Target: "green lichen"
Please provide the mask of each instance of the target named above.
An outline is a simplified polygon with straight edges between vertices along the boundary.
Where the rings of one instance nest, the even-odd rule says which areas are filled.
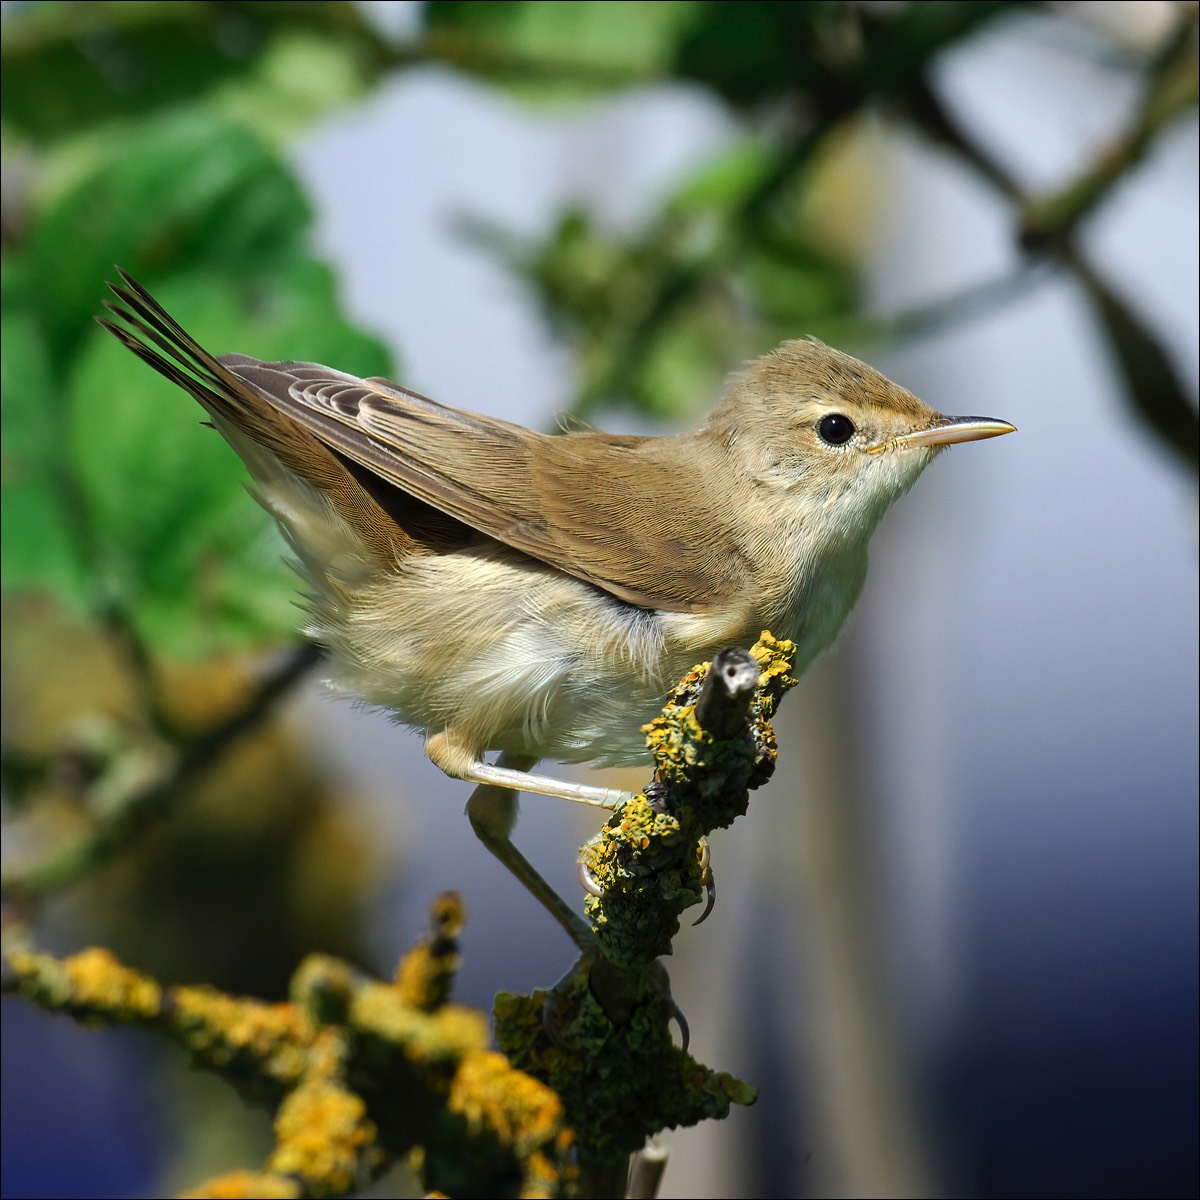
[[[731,1104],[753,1104],[755,1091],[730,1075],[709,1070],[673,1043],[671,1032],[675,1011],[669,995],[647,978],[642,997],[619,1023],[612,1020],[592,992],[587,963],[570,973],[557,987],[527,996],[502,993],[496,999],[497,1036],[501,1048],[514,1066],[544,1081],[560,1096],[569,1115],[582,1156],[597,1161],[636,1152],[650,1135],[668,1127],[692,1125],[704,1119],[725,1117]]]

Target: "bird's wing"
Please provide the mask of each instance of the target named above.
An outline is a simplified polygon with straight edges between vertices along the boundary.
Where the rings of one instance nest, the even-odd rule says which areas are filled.
[[[511,423],[445,406],[381,378],[358,380],[313,364],[268,364],[228,355],[219,361],[320,438],[389,483],[496,540],[639,606],[683,612],[709,612],[736,599],[746,566],[733,547],[726,496],[713,495],[701,471],[690,477],[686,463],[663,462],[666,439],[620,437],[593,432],[548,436]]]
[[[124,285],[112,289],[127,308],[108,305],[121,324],[103,323],[153,366],[193,393],[211,411],[238,416],[263,401],[333,450],[386,483],[494,539],[637,606],[680,612],[711,612],[727,607],[744,594],[748,571],[734,535],[733,514],[719,484],[719,463],[689,461],[674,439],[618,437],[590,431],[550,437],[504,421],[444,406],[387,380],[358,378],[315,363],[268,363],[237,354],[216,357],[203,350],[140,285],[124,274]],[[242,419],[240,423],[254,436],[264,423]],[[712,451],[706,444],[687,442],[697,455]],[[279,428],[269,435],[278,451]]]

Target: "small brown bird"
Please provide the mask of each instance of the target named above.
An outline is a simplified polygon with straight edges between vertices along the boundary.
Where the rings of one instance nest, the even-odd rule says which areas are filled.
[[[329,650],[335,684],[388,709],[425,734],[427,754],[446,774],[482,785],[468,812],[488,845],[538,892],[508,837],[516,812],[513,788],[612,806],[622,793],[527,773],[537,759],[628,765],[649,759],[640,727],[657,712],[669,687],[691,666],[730,645],[750,645],[764,628],[798,643],[797,674],[833,639],[864,584],[867,541],[886,508],[909,488],[939,450],[950,444],[1013,432],[1012,424],[988,418],[942,416],[868,366],[813,340],[788,341],[733,377],[725,398],[698,431],[663,437],[618,436],[589,431],[552,436],[448,407],[380,378],[361,379],[318,364],[211,355],[189,336],[135,281],[123,273],[105,326],[143,360],[194,396],[255,477],[257,499],[279,522],[310,592],[308,634]],[[489,749],[503,752],[494,766],[483,759]]]

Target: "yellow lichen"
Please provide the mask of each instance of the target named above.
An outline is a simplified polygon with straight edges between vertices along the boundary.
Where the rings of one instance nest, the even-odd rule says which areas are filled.
[[[272,1172],[295,1175],[305,1180],[307,1193],[313,1196],[342,1195],[369,1181],[372,1166],[379,1160],[379,1151],[375,1148],[376,1126],[368,1119],[366,1105],[361,1097],[332,1082],[312,1081],[291,1092],[280,1108],[275,1122],[278,1145],[268,1164]]]
[[[461,896],[455,892],[445,892],[438,897],[432,908],[432,933],[402,959],[394,977],[394,984],[400,997],[407,1003],[426,1012],[431,1012],[446,1002],[459,965],[458,941],[465,919],[465,908]]]
[[[86,1022],[145,1023],[156,1019],[162,1011],[162,988],[156,981],[119,963],[108,950],[93,948],[63,960],[19,950],[8,954],[8,961],[18,978],[21,990],[31,999],[49,1009],[67,1011]]]
[[[298,1200],[307,1193],[299,1180],[288,1176],[263,1172],[237,1171],[213,1179],[196,1189],[187,1190],[180,1193],[181,1200],[286,1200]]]
[[[243,1091],[276,1106],[277,1146],[263,1172],[238,1172],[214,1179],[190,1196],[330,1197],[361,1189],[395,1158],[411,1163],[433,1195],[508,1194],[559,1197],[571,1187],[573,1144],[584,1162],[607,1162],[640,1147],[646,1134],[724,1114],[731,1103],[752,1103],[752,1089],[693,1061],[671,1038],[676,1011],[658,955],[668,954],[681,911],[702,898],[702,868],[695,852],[703,836],[745,812],[749,790],[767,778],[774,762],[774,738],[767,719],[789,685],[793,645],[765,634],[752,651],[761,673],[742,728],[718,737],[700,726],[695,712],[709,664],[689,672],[645,731],[657,765],[654,784],[621,808],[582,853],[599,895],[586,900],[597,944],[554,990],[496,997],[496,1031],[505,1056],[488,1050],[488,1025],[482,1014],[448,1003],[463,916],[461,901],[451,893],[438,898],[429,937],[406,956],[389,982],[367,979],[341,960],[312,955],[295,971],[289,1003],[268,1004],[199,987],[163,988],[151,978],[120,965],[106,950],[91,950],[66,960],[14,950],[8,957],[22,992],[37,1004],[84,1020],[154,1024]]]

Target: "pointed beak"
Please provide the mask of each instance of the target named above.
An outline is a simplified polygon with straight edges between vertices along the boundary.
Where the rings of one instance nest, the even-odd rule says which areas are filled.
[[[1016,427],[1008,422],[996,419],[966,416],[962,417],[938,417],[927,426],[909,433],[892,437],[867,448],[867,452],[874,454],[893,449],[905,449],[926,446],[940,446],[995,437],[1017,431]]]

